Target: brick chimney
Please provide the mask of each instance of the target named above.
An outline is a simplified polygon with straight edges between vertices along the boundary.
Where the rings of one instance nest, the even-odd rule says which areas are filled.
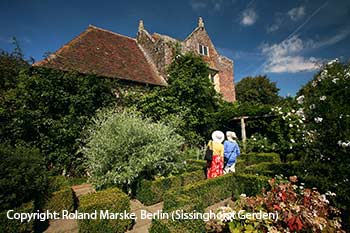
[[[139,22],[138,31],[141,32],[139,31],[144,30],[144,27],[143,20],[140,20]]]

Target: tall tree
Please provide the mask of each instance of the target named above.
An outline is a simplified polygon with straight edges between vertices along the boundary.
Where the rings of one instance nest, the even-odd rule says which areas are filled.
[[[186,138],[188,143],[196,144],[202,141],[208,135],[214,124],[213,114],[217,110],[218,106],[219,98],[209,78],[209,70],[207,64],[198,56],[191,53],[183,55],[177,54],[174,60],[168,70],[168,88],[159,88],[143,98],[138,107],[143,112],[155,120],[162,120],[178,118],[182,119],[177,122],[178,133]]]
[[[279,90],[276,86],[276,82],[272,82],[265,76],[258,76],[254,77],[246,77],[239,81],[236,85],[236,90],[237,100],[242,103],[257,104],[268,104],[272,105],[278,102],[280,98],[278,94]]]

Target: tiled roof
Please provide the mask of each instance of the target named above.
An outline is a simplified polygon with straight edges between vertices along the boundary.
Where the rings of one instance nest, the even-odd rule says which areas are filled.
[[[86,74],[95,74],[99,76],[117,78],[156,85],[166,85],[166,81],[159,75],[154,65],[148,60],[143,52],[140,48],[135,39],[121,35],[102,29],[90,25],[85,31],[58,50],[48,58],[34,64],[34,66],[40,66],[69,71],[74,70]]]

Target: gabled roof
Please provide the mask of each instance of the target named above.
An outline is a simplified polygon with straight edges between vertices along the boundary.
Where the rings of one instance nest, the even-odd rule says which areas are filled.
[[[33,64],[35,66],[40,66],[69,71],[73,70],[86,74],[95,74],[99,76],[117,78],[155,85],[166,85],[166,81],[160,76],[153,63],[147,60],[145,55],[137,43],[135,39],[115,33],[93,26],[89,26],[85,31],[65,45],[46,59]]]

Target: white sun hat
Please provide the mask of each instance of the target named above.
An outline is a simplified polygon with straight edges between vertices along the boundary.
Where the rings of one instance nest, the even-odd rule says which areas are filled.
[[[218,131],[214,131],[212,134],[212,140],[215,142],[221,143],[223,142],[225,137],[223,132],[216,130]]]
[[[236,133],[232,131],[227,131],[226,133],[226,137],[229,139],[233,140],[238,139]]]

